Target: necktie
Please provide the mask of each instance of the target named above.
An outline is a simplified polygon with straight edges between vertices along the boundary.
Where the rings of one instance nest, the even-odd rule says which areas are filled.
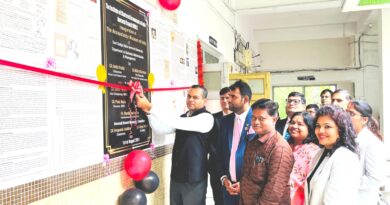
[[[237,179],[236,178],[236,153],[240,139],[242,128],[242,123],[239,117],[236,116],[233,132],[233,135],[232,144],[230,157],[229,170],[231,178],[231,179],[234,183]]]
[[[284,126],[283,136],[286,141],[288,141],[291,136],[290,137],[290,133],[289,135],[287,128],[288,129],[290,119],[288,118],[286,121],[285,128]]]

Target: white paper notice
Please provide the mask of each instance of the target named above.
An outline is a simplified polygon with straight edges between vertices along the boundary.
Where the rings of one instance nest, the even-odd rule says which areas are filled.
[[[41,75],[28,73],[22,71],[1,67],[0,70],[0,93],[0,182],[0,189],[15,184],[19,184],[26,180],[31,180],[31,176],[38,177],[42,177],[51,173],[51,158],[52,154],[51,143],[52,138],[49,126],[49,115],[47,107],[48,103],[47,81],[47,77]]]
[[[171,37],[170,38],[171,27],[169,24],[159,21],[153,18],[150,18],[150,61],[150,72],[154,73],[155,79],[155,83],[154,87],[157,86],[169,86],[169,82],[171,78],[171,45],[170,41]]]
[[[186,53],[185,48],[186,50],[186,43],[184,34],[177,31],[171,31],[172,51],[171,59],[172,65],[172,78],[177,82],[186,82],[186,70],[185,62],[186,56],[185,58]]]
[[[95,86],[68,81],[58,80],[54,80],[55,86],[56,100],[55,104],[56,110],[55,116],[56,120],[53,131],[53,136],[60,136],[55,138],[58,143],[54,142],[59,146],[55,148],[61,151],[55,166],[60,170],[65,171],[87,166],[101,162],[103,159],[103,129],[102,100],[101,91]]]
[[[14,67],[0,66],[0,190],[26,183],[53,175],[103,162],[103,131],[102,94],[97,86],[23,70]],[[12,1],[6,0],[0,0],[0,59],[3,60],[87,78],[96,79],[96,69],[101,60],[100,1],[58,0],[31,0],[27,1],[19,0]]]
[[[15,1],[0,0],[0,46],[1,58],[16,62],[24,61],[26,64],[36,66],[42,67],[48,56],[49,48],[49,29],[52,25],[52,22],[49,17],[51,12],[49,3],[54,2],[54,1],[43,0]]]
[[[183,33],[178,30],[166,20],[162,18],[157,19],[151,15],[150,20],[150,72],[154,74],[155,77],[153,87],[187,87],[197,83],[197,57],[196,42],[195,40],[191,40]],[[159,102],[153,104],[156,108],[157,112],[168,113],[178,116],[182,114],[187,110],[186,105],[186,100],[187,90],[176,90],[178,91],[160,92],[156,92],[152,93],[152,102]],[[165,136],[158,136],[153,133],[153,143],[157,145],[172,143],[174,139],[173,135]]]

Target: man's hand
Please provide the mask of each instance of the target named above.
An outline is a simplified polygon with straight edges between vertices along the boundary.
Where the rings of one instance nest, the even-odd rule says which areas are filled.
[[[143,93],[139,94],[136,94],[135,98],[136,100],[136,106],[142,109],[145,113],[149,113],[152,107],[152,105],[149,101],[144,95]]]
[[[224,185],[227,191],[230,195],[239,195],[240,193],[240,187],[239,182],[237,182],[233,184],[231,182],[229,179],[225,179],[224,181]]]
[[[240,182],[235,182],[237,183],[232,184],[232,186],[235,190],[238,196],[240,193]]]

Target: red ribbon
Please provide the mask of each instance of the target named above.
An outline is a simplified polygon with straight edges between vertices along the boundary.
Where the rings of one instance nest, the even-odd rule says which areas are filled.
[[[197,47],[198,63],[198,81],[199,85],[204,86],[204,82],[203,69],[203,55],[202,48],[200,40],[198,40],[197,43]]]
[[[134,81],[134,83],[131,79],[128,84],[128,85],[130,88],[130,101],[131,103],[135,94],[139,94],[143,93],[143,89],[142,86],[139,81]]]
[[[69,79],[81,82],[83,82],[91,84],[99,85],[107,87],[115,88],[123,90],[130,90],[130,92],[133,88],[129,86],[122,85],[98,81],[73,75],[63,73],[45,69],[35,67],[17,63],[0,59],[0,65],[2,65],[14,68],[31,71],[33,72],[45,74],[62,78]],[[146,88],[142,90],[146,92],[159,91],[166,91],[179,90],[188,89],[191,87],[175,87],[171,88]]]

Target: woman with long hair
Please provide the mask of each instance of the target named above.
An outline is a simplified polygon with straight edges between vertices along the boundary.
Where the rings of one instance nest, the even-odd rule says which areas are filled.
[[[380,132],[378,123],[372,115],[372,107],[367,103],[362,101],[356,100],[350,102],[347,108],[347,112],[350,114],[353,126],[357,136],[357,141],[359,145],[359,157],[361,168],[361,178],[360,182],[358,203],[363,205],[368,204],[378,204],[380,187],[384,185],[385,175],[384,171],[386,170],[385,165],[385,153],[384,149],[383,138]]]
[[[291,193],[290,192],[291,200],[291,205],[304,205],[304,185],[308,174],[310,169],[310,163],[313,157],[319,149],[318,145],[318,141],[315,136],[314,129],[313,118],[310,113],[306,112],[295,112],[292,116],[288,126],[288,132],[291,137],[288,141],[292,149],[295,161],[293,167],[290,177]]]
[[[319,109],[316,115],[315,122],[315,134],[319,142],[321,148],[318,153],[314,156],[311,165],[311,170],[307,178],[305,185],[305,204],[315,205],[324,204],[338,205],[353,204],[357,204],[357,198],[360,176],[359,163],[357,151],[357,145],[355,141],[356,135],[352,125],[351,119],[348,113],[341,108],[332,106],[325,106]]]

